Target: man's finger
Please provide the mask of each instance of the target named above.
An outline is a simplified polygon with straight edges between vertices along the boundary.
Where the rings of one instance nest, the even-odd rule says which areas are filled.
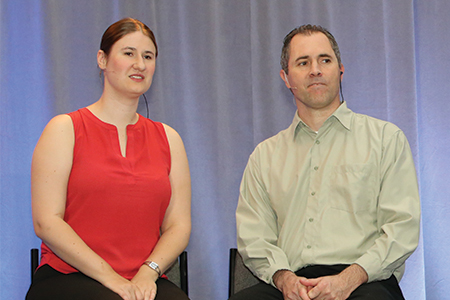
[[[320,295],[320,291],[316,288],[313,288],[308,292],[308,296],[312,299],[314,299]]]

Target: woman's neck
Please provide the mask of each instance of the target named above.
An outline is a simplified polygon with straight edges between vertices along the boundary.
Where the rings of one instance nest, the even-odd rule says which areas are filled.
[[[112,97],[107,97],[104,93],[100,99],[96,102],[87,107],[88,109],[102,121],[108,123],[115,125],[118,127],[126,127],[127,125],[134,124],[138,121],[138,114],[136,113],[139,99],[120,99]]]

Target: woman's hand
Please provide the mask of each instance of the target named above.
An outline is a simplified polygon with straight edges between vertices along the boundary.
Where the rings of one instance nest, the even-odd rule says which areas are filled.
[[[150,299],[148,298],[144,298],[144,294],[140,288],[137,284],[122,277],[116,273],[111,279],[104,283],[104,285],[116,293],[125,300],[139,300]]]
[[[158,278],[157,272],[151,269],[147,266],[143,265],[138,272],[131,281],[133,283],[139,288],[143,296],[142,299],[145,300],[154,300],[157,292],[157,286],[155,282]]]

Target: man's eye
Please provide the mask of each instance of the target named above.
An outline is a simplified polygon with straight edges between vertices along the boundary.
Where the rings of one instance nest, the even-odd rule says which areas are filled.
[[[128,56],[132,56],[134,54],[131,52],[125,52],[124,54]]]

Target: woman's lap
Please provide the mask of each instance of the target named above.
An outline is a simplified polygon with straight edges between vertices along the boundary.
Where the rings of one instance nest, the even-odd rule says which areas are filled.
[[[34,281],[27,294],[26,300],[50,300],[54,299],[77,300],[81,299],[86,300],[123,300],[120,296],[98,282],[87,276],[81,273],[63,274],[53,269],[50,266],[46,265],[39,268],[34,277]],[[171,282],[161,277],[157,282],[157,287],[158,291],[155,300],[164,300],[168,299],[181,300],[187,300],[188,298],[181,289]]]

